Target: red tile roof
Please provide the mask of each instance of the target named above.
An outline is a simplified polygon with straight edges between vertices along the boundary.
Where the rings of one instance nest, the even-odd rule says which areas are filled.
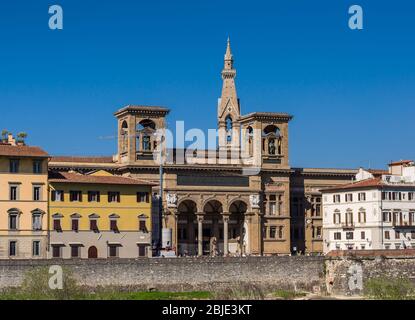
[[[390,174],[388,170],[380,169],[368,169],[370,170],[366,170],[370,173],[376,176],[382,175],[386,175]]]
[[[34,146],[30,146],[20,145],[18,146],[5,144],[1,144],[0,147],[0,156],[19,157],[34,157],[45,158],[49,157],[48,153],[39,147]]]
[[[354,189],[365,188],[377,187],[386,185],[386,183],[379,178],[374,178],[372,179],[368,179],[360,181],[350,183],[337,186],[324,189],[321,190],[321,192],[326,192],[342,190]]]
[[[54,183],[68,183],[91,184],[103,184],[126,185],[144,185],[155,186],[156,184],[148,181],[119,176],[105,176],[89,175],[85,175],[77,173],[69,172],[49,172],[49,182]]]
[[[409,164],[413,162],[413,160],[402,160],[400,161],[392,162],[388,165],[392,166],[399,165]]]
[[[51,158],[51,162],[61,162],[82,163],[114,163],[113,159],[111,156],[91,157],[87,157],[67,156],[54,156]]]

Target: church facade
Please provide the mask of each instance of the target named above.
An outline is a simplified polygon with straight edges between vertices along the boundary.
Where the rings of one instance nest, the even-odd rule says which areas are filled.
[[[293,117],[289,114],[277,112],[258,112],[242,115],[235,83],[236,72],[230,44],[228,40],[222,73],[223,86],[217,109],[218,131],[217,149],[188,148],[168,148],[166,141],[166,119],[170,110],[162,107],[144,106],[126,106],[115,113],[118,125],[118,153],[113,157],[53,157],[49,165],[51,169],[64,171],[71,170],[86,172],[102,169],[118,175],[148,180],[160,184],[154,189],[153,234],[154,244],[161,240],[163,249],[173,249],[177,255],[257,255],[290,254],[294,252],[313,253],[323,253],[321,189],[331,187],[349,182],[358,170],[303,168],[291,168],[289,162],[289,124]],[[157,207],[161,204],[160,215]]]

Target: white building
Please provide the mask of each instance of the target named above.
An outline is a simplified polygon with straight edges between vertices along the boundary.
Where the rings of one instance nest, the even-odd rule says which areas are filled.
[[[323,253],[335,250],[396,249],[415,248],[415,165],[413,161],[400,161],[389,164],[389,171],[377,170],[366,170],[360,169],[356,176],[356,180],[348,184],[332,188],[321,190],[323,197]]]

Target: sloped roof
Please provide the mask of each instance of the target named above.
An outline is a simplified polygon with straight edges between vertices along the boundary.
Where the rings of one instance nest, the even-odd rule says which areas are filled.
[[[34,157],[45,158],[49,157],[48,153],[39,147],[35,146],[18,145],[14,146],[16,145],[1,144],[0,147],[0,156],[21,157]]]
[[[113,158],[112,156],[98,156],[94,157],[92,156],[88,157],[80,156],[52,156],[51,161],[52,162],[58,162],[89,163],[114,163]]]
[[[85,175],[77,173],[69,172],[49,172],[49,183],[68,183],[91,184],[103,184],[126,185],[142,185],[155,186],[156,184],[148,181],[119,176],[105,176],[89,175]]]
[[[322,192],[339,191],[343,190],[356,189],[365,188],[378,187],[386,185],[386,183],[380,178],[371,178],[373,179],[368,179],[360,181],[350,183],[341,185],[335,187],[327,188],[320,190]]]

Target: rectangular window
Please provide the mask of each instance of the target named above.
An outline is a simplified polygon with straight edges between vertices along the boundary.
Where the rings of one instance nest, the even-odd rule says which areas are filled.
[[[383,222],[391,222],[391,212],[387,211],[384,211],[383,214]]]
[[[366,201],[366,193],[364,192],[362,192],[358,194],[358,200],[361,201]]]
[[[10,214],[9,217],[9,230],[17,230],[18,228],[18,215],[16,214]]]
[[[270,202],[270,207],[269,205],[270,211],[270,215],[276,215],[276,203],[274,202]]]
[[[51,201],[54,202],[63,202],[64,200],[64,191],[62,190],[52,190],[51,193]]]
[[[361,239],[364,240],[365,238],[365,231],[362,231],[361,234]]]
[[[15,159],[11,159],[13,160],[10,160],[10,173],[18,173],[19,171],[19,162],[20,164],[19,160]]]
[[[79,247],[78,245],[75,245],[71,246],[71,257],[74,258],[78,258],[79,256]]]
[[[10,201],[17,201],[18,199],[18,186],[12,185],[10,187]]]
[[[389,240],[390,238],[390,231],[385,231],[384,234],[384,238]]]
[[[335,232],[334,235],[334,240],[341,240],[341,232]]]
[[[98,232],[99,231],[97,221],[96,219],[91,219],[90,222],[90,230],[96,232]]]
[[[348,202],[353,202],[353,194],[349,193],[350,194],[346,194],[345,197],[345,201]]]
[[[61,256],[61,247],[57,245],[53,245],[52,248],[52,254],[53,258],[60,258]]]
[[[118,192],[108,192],[108,202],[112,203],[113,202],[120,202],[120,193]]]
[[[114,220],[110,220],[110,230],[114,232],[118,232],[117,221],[118,220],[112,219]]]
[[[70,191],[70,201],[73,202],[82,202],[82,192],[80,191]]]
[[[41,201],[41,186],[33,186],[33,200],[36,201]]]
[[[334,195],[333,196],[333,202],[336,203],[340,203],[340,195],[338,194]]]
[[[270,233],[269,237],[272,239],[275,239],[276,237],[277,227],[275,226],[271,226],[270,229]]]
[[[62,231],[60,219],[54,219],[53,222],[53,227],[54,231],[60,232],[61,231]]]
[[[33,172],[34,174],[38,174],[42,173],[42,166],[43,162],[40,160],[34,160],[33,163]]]
[[[100,192],[96,191],[88,191],[88,202],[100,202]]]
[[[32,229],[36,231],[42,230],[42,222],[41,220],[42,218],[41,214],[33,214],[32,219]]]
[[[408,199],[409,201],[413,201],[414,199],[414,192],[409,192],[408,195]]]
[[[146,221],[147,220],[140,220],[139,223],[139,231],[146,233],[147,232]]]
[[[40,256],[40,241],[33,241],[32,246],[32,254],[35,258],[36,257]]]
[[[349,240],[353,240],[354,236],[354,233],[352,232],[346,232],[346,239]]]
[[[137,202],[140,203],[149,203],[149,193],[145,192],[138,192],[137,195]]]
[[[109,257],[118,257],[118,247],[114,245],[109,245]]]
[[[399,231],[395,231],[395,239],[398,240],[400,239],[400,232]]]
[[[317,227],[316,232],[316,237],[317,239],[321,239],[321,227]]]
[[[17,255],[17,241],[10,241],[9,244],[9,256],[13,257]]]
[[[140,257],[145,257],[146,255],[146,246],[144,245],[138,245],[138,252],[139,250],[138,255]]]
[[[79,220],[74,218],[71,221],[71,230],[75,232],[78,232],[79,230]]]

